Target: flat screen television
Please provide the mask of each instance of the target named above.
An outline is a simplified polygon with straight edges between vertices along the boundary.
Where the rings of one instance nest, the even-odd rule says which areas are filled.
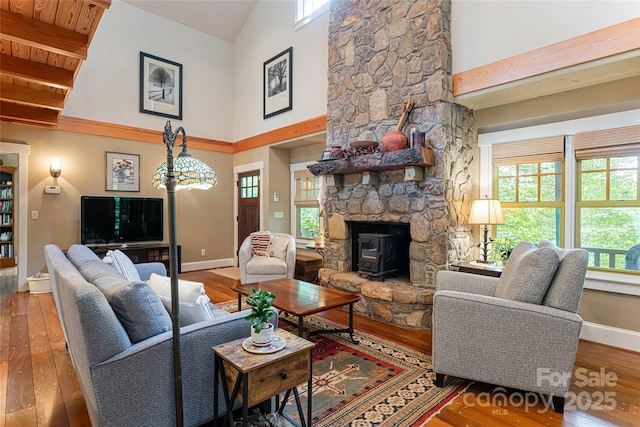
[[[81,243],[89,246],[108,245],[118,245],[134,243],[159,242],[163,241],[163,198],[151,198],[112,196],[81,196]]]

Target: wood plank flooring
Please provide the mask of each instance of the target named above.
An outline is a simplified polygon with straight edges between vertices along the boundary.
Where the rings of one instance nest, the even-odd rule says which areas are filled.
[[[65,345],[52,294],[16,293],[0,297],[0,427],[63,426],[91,426],[82,394]],[[598,375],[601,369],[606,373],[615,373],[617,377],[615,384],[609,385],[579,387],[573,384],[571,391],[581,398],[574,402],[575,409],[567,410],[563,416],[545,408],[539,399],[536,405],[528,407],[519,403],[518,398],[523,392],[501,390],[492,385],[475,383],[430,421],[428,426],[640,426],[640,354],[589,342],[582,341],[579,346],[574,376]],[[403,330],[356,314],[353,322],[356,328],[380,335],[427,351],[431,351],[431,333],[424,331]],[[213,302],[223,302],[236,299],[236,294],[229,289],[228,284],[216,282],[215,276],[206,271],[182,273],[181,278],[205,283],[206,292]],[[322,314],[341,323],[347,323],[347,312],[336,308]],[[617,406],[611,410],[599,410],[593,405],[605,403],[603,396],[610,396]],[[501,404],[501,397],[506,398],[507,404]]]

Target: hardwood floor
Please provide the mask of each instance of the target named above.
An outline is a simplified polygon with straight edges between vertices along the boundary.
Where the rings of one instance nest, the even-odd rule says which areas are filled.
[[[61,426],[89,426],[90,422],[82,394],[66,349],[52,294],[17,293],[0,297],[0,427]],[[570,390],[582,399],[573,402],[574,409],[569,409],[562,415],[546,409],[538,397],[538,404],[527,407],[517,399],[526,392],[511,391],[505,392],[490,385],[473,383],[469,388],[429,422],[428,426],[640,426],[640,354],[589,342],[582,341],[579,347],[573,380],[590,377],[594,382],[600,372],[615,373],[617,379],[608,385],[578,387],[575,383]],[[431,333],[423,331],[403,330],[356,314],[354,321],[356,327],[427,351],[431,351]],[[226,284],[215,281],[213,275],[205,271],[182,273],[181,278],[205,283],[206,291],[212,302],[223,302],[236,299],[236,294],[231,291]],[[336,321],[346,323],[347,311],[332,310],[322,314]],[[607,405],[606,397],[616,404],[612,410],[597,410],[596,404]],[[500,397],[505,397],[510,404],[501,405]]]

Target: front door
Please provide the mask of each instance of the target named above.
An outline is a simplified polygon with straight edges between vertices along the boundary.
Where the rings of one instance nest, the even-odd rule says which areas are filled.
[[[259,187],[260,170],[255,170],[238,174],[238,232],[238,246],[240,246],[244,240],[251,232],[258,231],[260,227],[260,196]]]

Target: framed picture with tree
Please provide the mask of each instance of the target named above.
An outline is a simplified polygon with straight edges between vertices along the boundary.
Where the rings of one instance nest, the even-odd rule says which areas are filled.
[[[265,62],[263,71],[264,75],[263,104],[263,118],[265,119],[292,109],[292,46]]]
[[[182,64],[171,61],[148,54],[140,51],[140,112],[150,114],[182,120]]]

